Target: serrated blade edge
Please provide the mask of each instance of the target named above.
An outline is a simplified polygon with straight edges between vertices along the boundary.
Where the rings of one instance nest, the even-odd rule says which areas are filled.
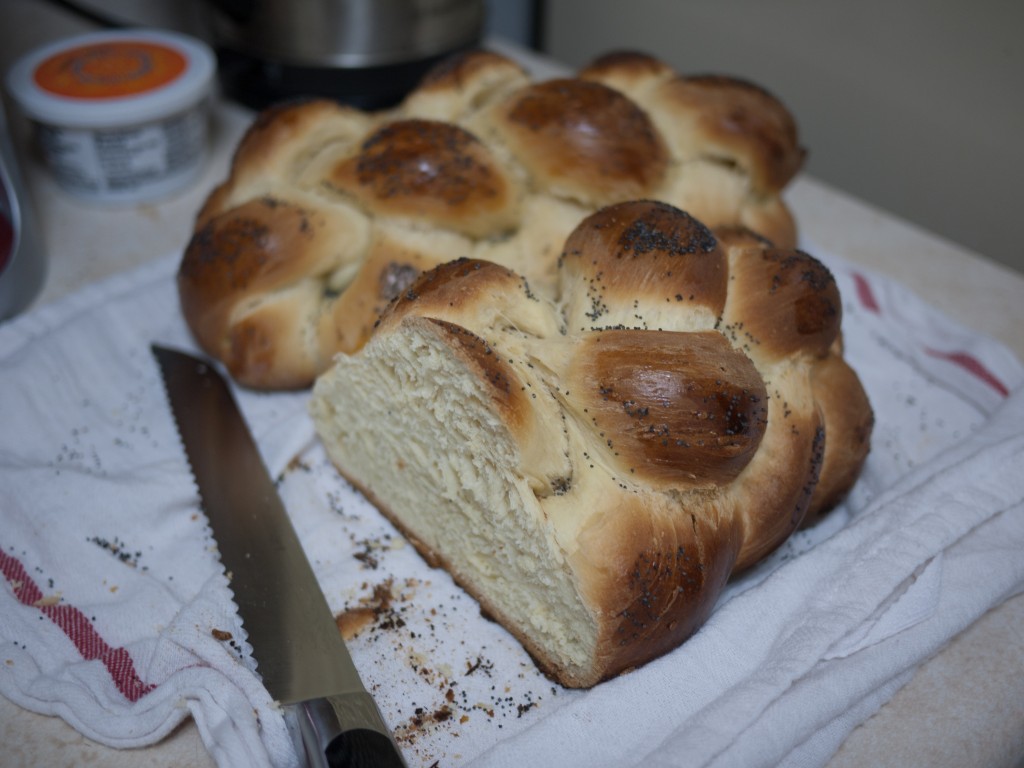
[[[227,383],[212,364],[181,351],[151,345],[161,371],[171,410],[225,569],[261,678],[271,695],[283,704],[365,690],[338,630],[327,603],[257,447]]]

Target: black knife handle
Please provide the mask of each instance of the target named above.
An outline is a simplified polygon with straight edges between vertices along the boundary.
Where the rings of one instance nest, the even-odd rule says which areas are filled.
[[[366,692],[356,692],[307,701],[297,706],[300,733],[309,763],[312,768],[406,768],[406,764],[371,696]]]
[[[332,741],[325,752],[328,765],[332,768],[406,768],[406,765],[390,737],[369,729],[356,729],[343,732]]]

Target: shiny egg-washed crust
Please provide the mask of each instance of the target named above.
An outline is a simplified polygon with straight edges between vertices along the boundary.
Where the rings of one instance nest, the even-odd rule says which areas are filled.
[[[202,349],[224,363],[236,381],[253,388],[276,389],[307,387],[337,352],[353,352],[364,343],[380,310],[421,270],[462,256],[495,261],[527,276],[539,292],[553,290],[558,252],[572,228],[597,208],[633,199],[659,199],[686,210],[713,228],[743,225],[784,248],[795,245],[795,223],[779,195],[805,159],[793,118],[778,100],[753,84],[722,76],[682,76],[652,57],[634,52],[604,55],[573,77],[534,83],[517,63],[494,52],[477,51],[458,55],[437,66],[397,108],[372,114],[319,99],[278,105],[261,114],[238,145],[228,178],[213,190],[200,211],[179,271],[178,284],[183,314]]]
[[[706,620],[729,576],[760,561],[796,531],[838,503],[856,479],[869,450],[874,415],[863,387],[841,354],[841,298],[829,269],[803,251],[777,248],[748,230],[733,228],[715,234],[691,216],[662,202],[636,201],[607,207],[586,218],[570,235],[561,254],[555,301],[540,298],[522,276],[491,262],[470,259],[450,262],[423,273],[389,305],[363,351],[340,356],[314,387],[312,411],[326,449],[341,473],[362,489],[433,563],[442,565],[524,644],[543,669],[567,686],[588,686],[657,657],[680,644]],[[458,375],[431,383],[446,391],[481,391],[492,419],[465,449],[472,458],[504,440],[515,446],[516,466],[504,469],[528,480],[543,526],[535,537],[554,542],[551,562],[564,565],[595,627],[596,642],[585,663],[568,664],[467,569],[459,569],[465,555],[432,528],[431,496],[418,486],[408,493],[420,519],[395,495],[415,466],[437,478],[445,457],[406,448],[414,413],[430,409],[433,395],[413,395],[405,384],[380,403],[364,362],[388,348],[403,356],[415,334],[435,338]],[[477,556],[496,557],[523,545],[503,539],[498,525],[473,531],[489,543]],[[445,499],[472,485],[469,478],[452,476],[439,493]],[[397,440],[346,440],[345,435],[398,434]],[[511,507],[489,511],[496,522],[522,513]],[[444,431],[455,416],[442,414],[435,429]],[[393,371],[389,356],[378,370]],[[414,436],[429,447],[430,435]]]

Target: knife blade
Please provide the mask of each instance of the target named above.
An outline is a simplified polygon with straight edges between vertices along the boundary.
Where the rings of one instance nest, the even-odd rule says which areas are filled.
[[[402,756],[377,706],[361,680],[273,482],[228,384],[211,362],[154,343],[151,348],[161,370],[170,406],[233,592],[263,683],[274,699],[290,709],[298,725],[302,748],[310,765],[318,767],[365,766],[405,767]]]

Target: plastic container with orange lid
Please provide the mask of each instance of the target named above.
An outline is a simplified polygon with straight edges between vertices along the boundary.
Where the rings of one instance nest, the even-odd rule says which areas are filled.
[[[214,55],[204,43],[182,34],[148,30],[120,30],[93,33],[66,39],[38,48],[17,61],[8,74],[7,85],[11,96],[34,125],[36,138],[47,164],[62,188],[80,198],[97,203],[120,204],[150,202],[177,192],[194,181],[201,170],[208,147],[209,101],[216,69]]]

